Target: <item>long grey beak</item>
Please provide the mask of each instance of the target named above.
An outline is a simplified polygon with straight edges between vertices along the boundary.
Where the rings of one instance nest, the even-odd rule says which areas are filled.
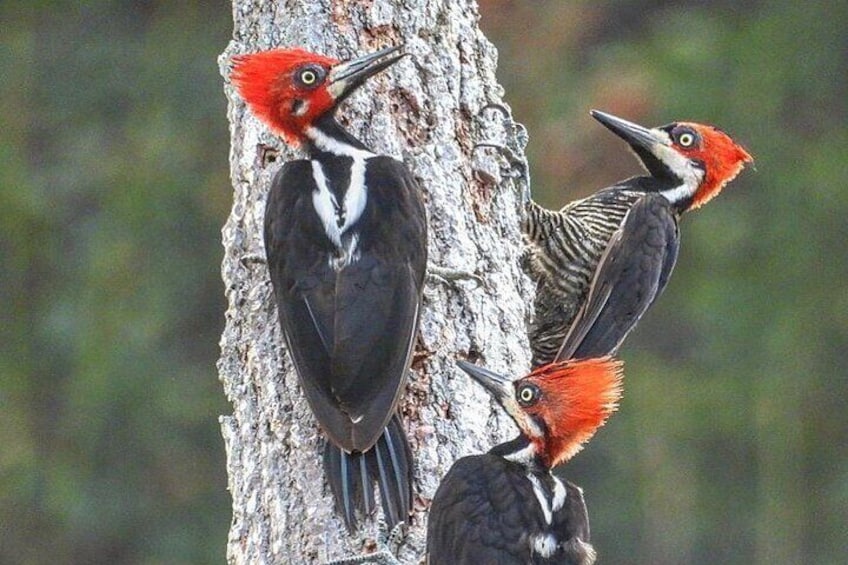
[[[512,381],[498,374],[491,371],[459,359],[456,363],[460,368],[478,382],[496,399],[503,405],[513,396],[513,388]]]
[[[661,138],[653,131],[642,126],[607,113],[596,110],[591,110],[589,114],[610,130],[632,146],[644,148],[650,150],[657,144],[668,144],[667,140]]]
[[[457,365],[465,372],[477,381],[494,397],[507,413],[516,423],[523,433],[529,437],[540,437],[543,433],[533,420],[521,407],[515,399],[515,386],[512,380],[493,372],[464,361],[458,360]]]
[[[340,101],[352,93],[370,77],[385,69],[405,56],[405,54],[392,55],[403,48],[403,44],[383,49],[374,53],[368,54],[339,64],[330,71],[328,89],[330,93],[336,101]]]

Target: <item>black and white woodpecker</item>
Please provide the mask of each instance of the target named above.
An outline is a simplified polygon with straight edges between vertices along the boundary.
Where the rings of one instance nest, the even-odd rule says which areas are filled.
[[[427,230],[425,209],[417,182],[402,162],[374,152],[340,126],[334,116],[340,103],[372,76],[403,58],[397,46],[344,62],[298,49],[280,49],[235,57],[231,80],[254,114],[289,144],[305,147],[309,158],[286,162],[273,180],[266,206],[264,236],[268,267],[286,345],[309,404],[327,438],[323,466],[338,508],[349,530],[356,529],[358,515],[371,515],[374,509],[374,482],[378,483],[384,515],[389,526],[408,520],[412,496],[412,456],[396,407],[403,393],[417,329],[427,260]]]
[[[530,335],[534,366],[574,358],[586,358],[614,354],[644,313],[664,290],[677,258],[679,245],[678,221],[683,213],[699,207],[717,195],[752,159],[748,152],[717,127],[688,122],[678,122],[650,129],[594,109],[592,116],[628,143],[648,174],[627,179],[567,205],[559,211],[550,211],[530,201],[523,229],[529,248],[527,268],[537,285],[534,323]]]
[[[589,565],[595,562],[595,551],[591,544],[588,516],[581,488],[551,473],[553,467],[572,458],[614,411],[621,396],[622,363],[609,357],[549,364],[514,382],[483,368],[461,361],[458,365],[487,389],[515,421],[519,429],[518,438],[493,448],[486,454],[465,457],[456,461],[439,485],[430,509],[427,538],[428,565],[496,563],[500,565],[538,564]]]

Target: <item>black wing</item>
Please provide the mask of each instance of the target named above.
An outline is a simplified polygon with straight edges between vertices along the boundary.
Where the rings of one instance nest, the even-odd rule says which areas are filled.
[[[379,157],[369,160],[366,182],[369,191],[367,207],[356,227],[361,231],[357,260],[337,271],[331,266],[336,254],[312,205],[312,194],[315,188],[310,161],[289,162],[276,176],[269,197],[265,220],[265,246],[281,324],[299,379],[312,409],[331,441],[348,451],[365,451],[374,445],[389,421],[404,384],[416,328],[426,260],[426,219],[417,186],[402,164],[388,158]],[[380,164],[380,174],[371,175],[373,162]],[[384,158],[396,165],[381,163]]]
[[[560,562],[564,564],[585,565],[593,564],[596,559],[596,552],[590,542],[590,529],[588,512],[582,489],[573,483],[561,478],[566,490],[566,499],[563,507],[556,516],[557,524],[556,531],[557,538],[563,540],[560,550]]]
[[[589,521],[581,489],[565,480],[566,496],[564,505],[553,514],[552,523],[547,523],[524,467],[491,453],[459,459],[443,479],[433,499],[428,519],[427,548],[429,565],[494,563],[506,565],[533,564],[588,565],[594,562],[595,553],[589,542]],[[556,544],[546,556],[533,547],[533,536],[552,534]]]
[[[330,404],[329,409],[340,409],[350,417],[342,431],[344,440],[360,451],[370,448],[378,438],[392,414],[403,387],[414,341],[418,318],[421,287],[417,284],[411,267],[406,264],[394,264],[366,254],[357,263],[344,269],[338,276],[336,288],[335,338],[331,364],[332,396],[326,399]],[[340,430],[327,430],[332,437]]]
[[[623,341],[649,307],[664,290],[678,255],[679,239],[677,219],[667,198],[655,193],[648,193],[637,201],[627,214],[620,228],[613,235],[598,265],[585,302],[575,318],[556,358],[557,361],[573,358],[591,358],[615,353]]]
[[[506,565],[528,564],[531,555],[527,541],[522,534],[542,527],[537,518],[527,511],[532,508],[527,502],[536,500],[528,482],[522,475],[508,469],[509,463],[499,456],[487,454],[462,458],[455,463],[440,484],[432,502],[428,519],[427,548],[429,565],[496,563]]]

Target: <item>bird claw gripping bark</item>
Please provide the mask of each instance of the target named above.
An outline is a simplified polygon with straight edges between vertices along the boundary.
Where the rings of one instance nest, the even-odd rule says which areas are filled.
[[[452,269],[431,264],[428,264],[426,274],[428,280],[443,284],[449,284],[464,280],[472,280],[479,286],[484,286],[485,282],[483,278],[472,272]]]
[[[378,534],[376,542],[377,551],[366,555],[353,556],[337,560],[327,562],[323,565],[355,565],[362,564],[385,565],[402,565],[397,557],[401,545],[406,536],[406,524],[403,522],[398,523],[389,533],[386,522],[381,518],[378,522]]]
[[[523,125],[515,122],[512,117],[510,109],[504,105],[496,103],[490,103],[483,106],[477,116],[481,116],[488,110],[493,110],[502,116],[501,125],[506,139],[505,143],[491,140],[487,140],[476,143],[474,149],[481,148],[494,148],[506,162],[507,167],[502,167],[501,173],[503,177],[514,179],[521,189],[522,200],[527,203],[530,199],[530,184],[531,184],[529,163],[523,154],[523,150],[528,140],[527,132]]]

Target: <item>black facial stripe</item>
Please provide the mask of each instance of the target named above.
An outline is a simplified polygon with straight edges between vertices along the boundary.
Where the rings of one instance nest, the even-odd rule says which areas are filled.
[[[670,179],[675,178],[674,173],[665,163],[659,159],[652,153],[646,149],[640,146],[631,146],[637,156],[651,175],[652,176],[659,179]]]
[[[548,436],[548,429],[544,419],[538,415],[532,415],[531,418],[541,432],[543,436]]]

